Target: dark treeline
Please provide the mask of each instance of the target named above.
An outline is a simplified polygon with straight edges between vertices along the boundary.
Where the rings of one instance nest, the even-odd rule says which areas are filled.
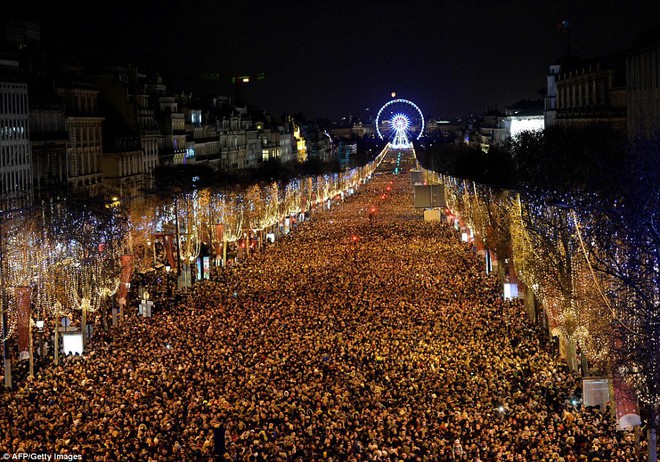
[[[419,161],[427,168],[455,178],[466,179],[496,188],[517,191],[520,195],[523,221],[528,233],[537,235],[538,242],[548,242],[548,248],[568,249],[570,239],[580,239],[581,251],[588,255],[588,265],[608,284],[605,294],[616,316],[607,334],[612,347],[608,367],[625,377],[635,388],[648,434],[649,447],[653,447],[655,431],[660,425],[660,328],[658,309],[658,270],[660,263],[660,133],[644,138],[631,139],[605,126],[586,127],[554,127],[538,132],[527,132],[502,144],[490,147],[488,153],[462,145],[433,145],[432,149],[418,148]],[[570,252],[562,250],[550,266],[564,266],[570,274],[571,263]],[[558,231],[565,234],[559,243],[551,241]],[[571,281],[566,292],[572,298],[573,285]]]
[[[606,125],[584,127],[551,127],[542,131],[524,132],[517,137],[490,147],[488,153],[460,144],[438,144],[417,150],[420,161],[425,168],[456,177],[471,179],[480,183],[508,189],[522,190],[531,187],[560,193],[595,192],[603,193],[621,191],[628,182],[629,167],[639,162],[639,156],[647,149],[642,142],[627,140],[625,136]],[[646,144],[653,144],[654,140],[647,140]]]
[[[263,182],[276,182],[285,183],[294,178],[301,176],[326,174],[340,171],[338,162],[323,162],[315,158],[310,158],[303,164],[283,163],[278,159],[274,159],[264,162],[257,168],[225,170],[217,170],[206,165],[165,165],[156,167],[154,174],[156,182],[156,189],[160,191],[183,190],[183,191],[207,187],[238,187]]]

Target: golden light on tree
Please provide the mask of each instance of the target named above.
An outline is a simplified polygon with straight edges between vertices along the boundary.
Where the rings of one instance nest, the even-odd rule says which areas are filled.
[[[227,196],[223,196],[223,201],[221,221],[224,226],[224,230],[223,234],[225,242],[234,242],[241,238],[243,234],[244,218],[244,213],[242,205],[238,195],[232,193]]]
[[[130,202],[128,209],[128,229],[126,239],[127,253],[133,256],[134,260],[134,264],[137,271],[143,272],[156,265],[156,247],[155,236],[157,227],[159,206],[155,197],[150,197],[147,199],[142,199]]]
[[[532,204],[529,200],[526,207],[519,199],[512,209],[511,218],[514,262],[519,276],[526,286],[532,289],[548,315],[553,334],[558,335],[566,342],[569,352],[569,365],[575,368],[575,349],[578,345],[587,355],[590,361],[602,364],[609,352],[607,341],[613,313],[604,306],[604,300],[597,288],[603,281],[594,280],[595,274],[590,270],[577,233],[579,224],[561,208],[543,203]]]
[[[265,213],[266,204],[261,187],[257,184],[249,186],[244,196],[245,204],[245,224],[247,229],[252,230],[259,230],[263,228],[263,224]]]
[[[289,216],[295,213],[297,213],[303,209],[303,196],[300,183],[296,181],[289,183],[285,189],[284,197],[284,201],[282,213],[283,216]]]
[[[277,224],[282,214],[280,204],[281,203],[279,191],[279,186],[277,182],[273,182],[265,189],[266,197],[265,195],[264,216],[264,227],[269,227]]]
[[[314,183],[312,177],[308,177],[307,179],[301,180],[299,186],[301,197],[301,210],[308,210],[312,207],[314,199]],[[295,210],[292,211],[295,212]]]
[[[185,286],[189,286],[192,282],[192,275],[191,266],[200,253],[202,239],[199,232],[200,220],[200,213],[198,201],[198,191],[180,194],[175,208],[178,237],[177,246],[182,267],[181,279],[179,283]]]

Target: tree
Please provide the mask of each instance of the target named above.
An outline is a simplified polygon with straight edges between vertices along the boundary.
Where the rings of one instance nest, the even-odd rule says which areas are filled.
[[[632,140],[626,152],[626,168],[617,175],[618,188],[611,188],[608,195],[596,198],[580,209],[601,216],[598,226],[591,226],[586,231],[586,239],[594,241],[599,251],[590,255],[595,268],[610,279],[613,285],[609,295],[617,315],[614,333],[613,366],[634,388],[641,405],[641,412],[648,425],[649,460],[657,460],[657,449],[655,442],[660,413],[660,135],[648,139]]]
[[[85,345],[88,334],[86,328],[88,315],[97,311],[111,294],[115,293],[118,287],[121,270],[120,256],[124,248],[124,239],[127,235],[128,223],[127,215],[118,207],[108,204],[99,198],[68,198],[64,207],[51,222],[54,228],[52,233],[69,252],[62,268],[66,274],[64,278],[65,299],[60,302],[68,310],[76,309],[81,311],[81,328]]]
[[[541,131],[526,131],[505,143],[501,148],[509,152],[513,162],[518,189],[528,186],[564,193],[583,191],[593,192],[602,190],[612,183],[610,179],[621,169],[622,135],[608,127],[596,125],[587,127],[570,127],[554,126]]]
[[[598,325],[588,322],[603,316],[601,305],[589,303],[590,298],[580,298],[581,291],[578,287],[578,280],[582,284],[586,277],[583,253],[576,235],[576,223],[559,207],[552,204],[552,198],[543,191],[528,189],[521,195],[517,204],[513,207],[511,215],[514,264],[519,277],[541,302],[549,318],[553,333],[567,343],[567,361],[570,368],[576,371],[577,365],[576,347],[581,346],[588,351],[589,340],[592,335],[601,335],[596,330]]]
[[[128,215],[127,225],[128,229],[127,239],[128,251],[133,257],[135,268],[139,271],[145,271],[156,264],[156,253],[154,237],[158,215],[159,206],[162,199],[156,196],[147,196],[131,200],[126,206],[126,210]]]

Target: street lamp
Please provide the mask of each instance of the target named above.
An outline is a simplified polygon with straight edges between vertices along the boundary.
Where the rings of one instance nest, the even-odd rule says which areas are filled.
[[[43,338],[42,340],[44,325],[44,321],[42,320],[36,320],[35,322],[35,326],[37,327],[39,335],[39,348],[38,352],[40,359],[43,355]]]
[[[59,317],[62,312],[62,306],[60,302],[56,301],[53,308],[54,320],[55,320],[54,327],[54,343],[53,341],[54,348],[54,352],[53,361],[54,365],[59,365],[59,335],[60,337],[59,331],[59,327],[60,319]]]

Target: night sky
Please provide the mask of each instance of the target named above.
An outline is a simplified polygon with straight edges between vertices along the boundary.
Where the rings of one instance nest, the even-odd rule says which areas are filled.
[[[583,58],[624,50],[642,32],[660,23],[660,3],[656,0],[581,1],[577,0],[459,0],[377,0],[215,1],[207,0],[130,2],[121,0],[104,5],[98,1],[76,9],[71,2],[56,2],[35,6],[28,1],[12,6],[15,18],[40,21],[44,45],[84,56],[102,56],[116,64],[136,64],[140,69],[161,71],[170,90],[190,90],[199,93],[231,94],[231,76],[264,73],[265,79],[252,85],[247,100],[276,115],[302,112],[307,118],[365,114],[365,107],[374,112],[390,99],[391,91],[418,104],[427,116],[449,118],[504,107],[523,99],[537,99],[546,84],[545,76],[549,65],[568,52],[568,34],[559,31],[557,24],[568,18],[572,53]],[[220,80],[199,80],[203,74],[216,74]],[[73,11],[89,14],[83,22]]]

